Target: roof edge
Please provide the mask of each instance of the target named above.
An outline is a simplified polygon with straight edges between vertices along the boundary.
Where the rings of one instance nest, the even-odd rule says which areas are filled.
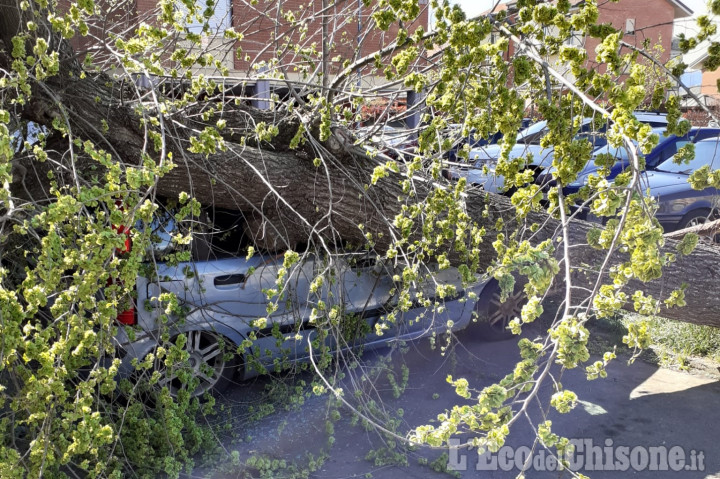
[[[666,0],[674,7],[675,11],[675,19],[689,17],[693,15],[694,11],[679,0]]]

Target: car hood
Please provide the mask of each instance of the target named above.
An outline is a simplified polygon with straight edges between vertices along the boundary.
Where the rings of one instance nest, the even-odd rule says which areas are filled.
[[[532,153],[533,157],[532,164],[536,165],[545,164],[549,164],[552,160],[552,150],[544,148],[539,145],[535,145],[515,144],[510,151],[510,159],[526,156]],[[501,145],[489,145],[481,148],[476,148],[471,150],[469,156],[470,161],[481,160],[492,160],[496,161],[500,156],[502,149]]]
[[[666,195],[681,192],[688,191],[692,189],[688,181],[688,175],[658,171],[646,172],[647,187],[649,187],[651,196],[662,195]]]

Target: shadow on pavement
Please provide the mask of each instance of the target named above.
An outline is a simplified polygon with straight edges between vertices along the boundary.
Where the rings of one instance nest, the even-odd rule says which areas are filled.
[[[564,415],[552,411],[547,418],[553,422],[553,432],[580,442],[575,464],[583,467],[578,471],[593,478],[625,477],[654,478],[720,478],[720,446],[715,426],[720,423],[720,382],[664,369],[639,361],[629,366],[622,357],[608,367],[608,378],[587,382],[582,370],[566,371],[560,379],[564,387],[577,393],[580,402],[575,410]],[[428,465],[447,451],[422,449],[408,452],[408,466],[393,465],[389,459],[375,463],[366,459],[369,451],[389,451],[387,439],[374,430],[350,424],[351,412],[341,407],[341,419],[334,423],[333,444],[329,445],[326,421],[328,408],[327,396],[313,396],[295,410],[279,410],[260,420],[248,423],[242,412],[231,419],[241,442],[227,443],[226,449],[239,451],[241,460],[253,455],[302,462],[325,451],[329,452],[327,459],[310,477],[318,479],[365,478],[383,479],[451,477],[445,472],[436,472]],[[362,384],[366,399],[381,398],[384,410],[392,414],[402,409],[401,425],[396,429],[402,436],[415,426],[432,423],[438,414],[462,401],[446,381],[448,375],[466,378],[474,389],[478,390],[500,379],[511,370],[518,358],[516,340],[488,343],[474,336],[471,327],[458,335],[460,342],[444,356],[426,340],[410,343],[405,354],[385,348],[363,356],[364,363],[371,364],[390,354],[392,367],[397,371],[404,363],[410,372],[407,387],[399,399],[392,396],[393,389],[382,374],[372,385]],[[494,456],[479,458],[476,451],[460,450],[451,459],[459,477],[515,478],[520,471],[514,466],[521,463],[527,448],[533,445],[534,433],[527,420],[520,420],[513,428],[505,450]],[[262,379],[252,384],[239,385],[225,394],[231,402],[242,398],[259,406],[263,400],[263,389],[269,380]],[[552,468],[552,460],[545,457],[545,462],[538,460],[526,477],[551,478],[572,477],[567,471],[543,470]],[[356,371],[349,371],[344,383],[347,398],[355,400],[351,390],[363,381]],[[545,418],[535,404],[528,412],[535,424]],[[553,387],[548,384],[540,392],[543,403],[548,404]],[[227,471],[211,477],[242,477],[239,471]],[[677,470],[680,452],[687,462]],[[437,465],[448,465],[442,459]]]

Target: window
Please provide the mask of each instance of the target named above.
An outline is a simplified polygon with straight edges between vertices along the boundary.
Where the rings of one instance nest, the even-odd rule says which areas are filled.
[[[674,162],[674,158],[670,158],[664,162],[657,166],[657,170],[666,172],[683,174],[687,175],[706,165],[715,170],[720,159],[720,153],[717,140],[706,140],[696,143],[695,151],[695,157],[687,163],[677,164]]]
[[[575,47],[582,47],[584,43],[583,41],[584,39],[582,34],[573,30],[572,30],[570,34],[570,35],[566,41],[566,44]]]
[[[193,33],[197,34],[201,34],[205,33],[211,36],[222,32],[232,26],[232,5],[231,0],[196,0],[197,10],[197,18],[192,16],[188,23],[188,30]],[[203,32],[203,29],[207,23],[208,32]],[[201,21],[206,17],[207,21]]]
[[[660,154],[659,161],[663,162],[673,156],[677,153],[678,149],[686,145],[690,140],[678,140],[680,141],[673,142],[661,151]]]
[[[634,35],[635,33],[635,19],[633,18],[627,18],[626,21],[625,30],[625,34],[630,35]]]

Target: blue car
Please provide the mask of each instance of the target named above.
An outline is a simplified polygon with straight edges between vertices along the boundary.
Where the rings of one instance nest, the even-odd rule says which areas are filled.
[[[479,186],[488,192],[510,194],[513,190],[507,190],[503,176],[495,173],[495,169],[502,150],[502,145],[490,145],[471,150],[470,155],[471,166],[456,165],[447,169],[443,176],[451,180],[457,180],[462,177],[466,178],[469,185]],[[515,145],[511,149],[508,156],[512,159],[532,157],[532,161],[525,167],[533,171],[533,175],[536,180],[550,170],[554,157],[554,149],[550,147],[544,147],[540,142],[549,131],[546,121],[541,121],[530,126],[518,134]],[[587,140],[596,148],[606,145],[607,141],[605,137],[606,125],[597,130],[593,130],[593,124],[590,118],[579,119],[580,124],[575,139],[580,140]],[[668,117],[664,114],[646,112],[635,112],[638,121],[653,127],[666,127]]]
[[[720,168],[720,138],[697,141],[695,148],[695,158],[687,164],[676,164],[672,158],[661,163],[651,172],[646,172],[647,187],[650,195],[657,199],[659,206],[656,217],[667,232],[701,224],[711,219],[717,219],[720,208],[720,197],[716,188],[707,188],[700,191],[692,189],[688,181],[690,174],[704,166],[708,165],[712,171]],[[718,241],[719,234],[714,239]]]
[[[456,162],[460,160],[458,157],[458,153],[465,145],[469,146],[471,150],[488,145],[498,144],[504,135],[499,131],[495,133],[488,138],[476,137],[476,131],[473,129],[468,136],[459,138],[454,144],[452,148],[445,153],[445,158],[451,162]],[[521,123],[520,131],[523,131],[533,124],[533,120],[529,118],[524,118]],[[455,125],[454,130],[458,131],[462,130],[461,125]]]
[[[658,165],[672,157],[677,153],[678,149],[689,143],[696,143],[707,139],[720,137],[720,128],[693,128],[686,135],[678,137],[674,135],[664,136],[665,128],[654,128],[652,133],[660,135],[660,140],[657,146],[645,157],[645,169],[649,171],[655,170]],[[594,151],[593,156],[601,154],[609,154],[615,157],[617,161],[612,167],[610,173],[606,178],[610,181],[630,166],[629,152],[625,146],[615,147],[606,145]],[[598,168],[592,160],[578,175],[577,180],[563,188],[563,193],[567,195],[578,192],[581,187],[586,184],[589,176],[597,173]],[[555,181],[549,173],[538,177],[537,182],[544,187],[555,186]]]

